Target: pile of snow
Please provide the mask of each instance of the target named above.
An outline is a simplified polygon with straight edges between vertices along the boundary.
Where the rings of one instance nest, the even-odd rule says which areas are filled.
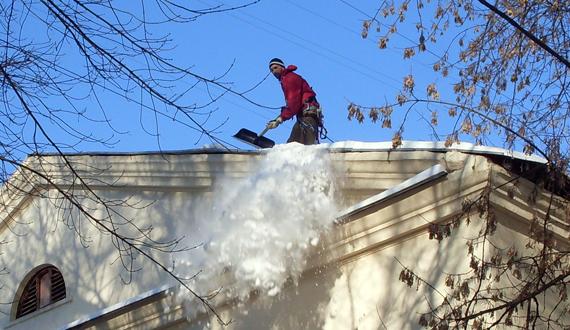
[[[333,225],[337,209],[334,200],[335,188],[333,184],[334,172],[327,149],[321,146],[305,146],[294,143],[277,146],[266,153],[251,175],[236,183],[235,179],[220,183],[213,193],[212,203],[198,211],[189,236],[198,234],[204,243],[203,248],[189,251],[186,257],[177,260],[176,272],[187,268],[187,276],[194,275],[197,269],[201,271],[191,282],[190,287],[201,295],[207,295],[217,291],[217,298],[233,299],[244,302],[252,292],[264,296],[274,296],[280,293],[288,279],[296,281],[306,266],[307,254],[318,244],[321,234]],[[196,310],[196,300],[185,290],[180,290],[179,297]]]

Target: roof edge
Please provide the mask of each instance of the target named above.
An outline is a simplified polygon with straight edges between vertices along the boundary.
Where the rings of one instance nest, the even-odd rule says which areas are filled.
[[[377,142],[347,141],[340,141],[338,142],[316,145],[310,147],[325,148],[332,152],[372,152],[387,151],[392,152],[415,151],[424,151],[441,152],[456,151],[475,154],[486,155],[495,155],[543,164],[547,163],[546,159],[535,155],[527,155],[521,152],[509,150],[497,147],[476,145],[468,142],[458,142],[446,148],[445,142],[439,141],[403,141],[399,147],[394,148],[391,141]],[[208,147],[180,150],[156,151],[124,152],[102,151],[70,153],[63,153],[67,156],[102,156],[167,155],[204,154],[260,154],[268,152],[271,149],[229,149],[221,147]],[[28,156],[58,156],[61,154],[55,153],[45,153],[41,154],[33,154]]]

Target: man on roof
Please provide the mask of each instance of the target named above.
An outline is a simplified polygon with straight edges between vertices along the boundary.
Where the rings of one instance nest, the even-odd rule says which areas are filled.
[[[318,143],[318,129],[322,125],[320,107],[317,101],[315,93],[305,79],[293,71],[297,70],[296,65],[290,65],[286,67],[281,59],[277,58],[273,58],[269,63],[269,68],[272,74],[280,81],[286,102],[286,106],[282,107],[280,116],[274,120],[268,122],[267,128],[273,129],[280,125],[283,121],[296,117],[296,121],[293,127],[289,138],[286,142],[297,142],[306,145],[310,145]]]

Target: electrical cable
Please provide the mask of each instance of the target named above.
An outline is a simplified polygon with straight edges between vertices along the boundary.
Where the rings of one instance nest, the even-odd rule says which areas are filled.
[[[226,12],[224,14],[251,26],[290,43],[339,65],[344,67],[350,71],[354,72],[366,77],[394,90],[399,90],[399,87],[396,87],[392,84],[369,73],[372,72],[396,83],[396,86],[399,86],[401,82],[394,78],[364,64],[355,61],[351,58],[341,54],[316,42],[309,40],[289,31],[286,31],[282,28],[272,23],[259,18],[253,15],[242,12],[237,13],[231,12]],[[244,18],[243,16],[248,17],[281,32],[273,31]],[[329,55],[331,54],[353,64],[352,66],[337,59]],[[201,0],[198,1],[208,6],[213,5]],[[300,40],[300,42],[287,37],[293,36]],[[362,67],[365,71],[355,68],[354,65]],[[309,45],[316,45],[314,50]]]

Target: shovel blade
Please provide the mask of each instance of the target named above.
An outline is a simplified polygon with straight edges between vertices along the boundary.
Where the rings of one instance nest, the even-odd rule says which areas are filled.
[[[274,141],[263,136],[259,136],[254,132],[244,128],[241,128],[234,136],[234,137],[257,148],[271,148],[275,145]]]

